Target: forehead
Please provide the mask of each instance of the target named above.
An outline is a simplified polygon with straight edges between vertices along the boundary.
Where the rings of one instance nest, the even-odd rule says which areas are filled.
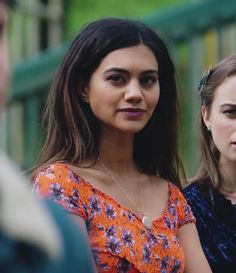
[[[145,70],[146,69],[156,69],[157,71],[158,65],[156,58],[154,54],[147,46],[143,44],[138,45],[114,50],[104,57],[99,67],[102,69],[108,69],[115,66],[115,67],[130,68],[130,69],[139,67],[140,68]]]
[[[228,103],[231,104],[236,104],[236,74],[225,79],[218,87],[215,92],[214,100],[213,103],[216,104],[220,105]]]

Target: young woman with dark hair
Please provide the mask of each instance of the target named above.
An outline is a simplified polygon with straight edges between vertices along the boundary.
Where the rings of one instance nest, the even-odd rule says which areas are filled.
[[[194,178],[191,179],[191,184],[184,189],[185,196],[187,199],[197,220],[197,227],[204,252],[214,273],[226,273],[235,272],[236,258],[236,158],[236,57],[236,53],[224,59],[206,73],[200,83],[200,95],[202,103],[201,110],[200,140],[201,150],[201,166]]]
[[[83,224],[88,233],[98,272],[194,272],[211,272],[202,251],[195,226],[195,220],[180,191],[180,173],[182,168],[177,151],[177,94],[174,67],[165,43],[155,32],[140,22],[129,20],[110,18],[95,21],[87,25],[72,43],[62,63],[49,95],[46,111],[47,137],[40,160],[33,177],[35,192],[53,199],[74,215],[77,220]],[[193,248],[195,252],[195,260],[191,259]]]

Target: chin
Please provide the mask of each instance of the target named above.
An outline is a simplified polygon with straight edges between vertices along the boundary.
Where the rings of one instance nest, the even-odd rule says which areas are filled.
[[[144,127],[131,127],[131,126],[127,128],[123,128],[122,132],[123,131],[125,133],[134,134],[138,133],[143,130]]]

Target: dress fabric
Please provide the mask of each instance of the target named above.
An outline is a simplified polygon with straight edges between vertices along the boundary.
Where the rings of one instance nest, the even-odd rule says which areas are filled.
[[[176,186],[168,181],[169,189],[169,199],[168,206],[160,217],[153,221],[153,225],[152,230],[148,230],[141,222],[141,218],[103,192],[95,188],[87,181],[71,170],[64,164],[52,164],[42,169],[34,178],[34,191],[44,197],[48,197],[64,207],[68,212],[81,216],[84,220],[86,224],[90,241],[96,264],[99,273],[107,272],[116,273],[136,273],[140,272],[145,273],[170,273],[179,273],[184,271],[184,254],[177,235],[178,229],[182,226],[188,223],[195,223],[195,219],[185,199]]]
[[[236,205],[233,205],[230,200],[226,199],[222,194],[213,191],[213,199],[210,198],[210,194],[204,194],[200,187],[196,184],[192,183],[184,189],[184,194],[189,204],[196,219],[196,224],[200,238],[201,243],[206,256],[213,272],[214,273],[236,273]]]

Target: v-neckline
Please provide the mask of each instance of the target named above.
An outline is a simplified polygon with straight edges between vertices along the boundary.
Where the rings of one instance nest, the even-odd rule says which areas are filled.
[[[80,181],[81,182],[88,186],[93,192],[96,192],[104,197],[104,199],[108,199],[114,203],[121,209],[124,211],[126,211],[130,214],[136,218],[141,222],[142,222],[142,216],[141,216],[134,212],[129,209],[129,208],[122,204],[113,197],[101,190],[94,186],[84,178],[81,176],[67,165],[62,163],[57,163],[59,164],[66,168],[68,171],[72,173],[74,177],[78,177]],[[167,205],[163,211],[160,216],[152,220],[152,224],[153,223],[163,220],[168,212],[169,209],[173,201],[172,187],[173,187],[172,183],[169,181],[167,181],[168,185],[168,200]]]

